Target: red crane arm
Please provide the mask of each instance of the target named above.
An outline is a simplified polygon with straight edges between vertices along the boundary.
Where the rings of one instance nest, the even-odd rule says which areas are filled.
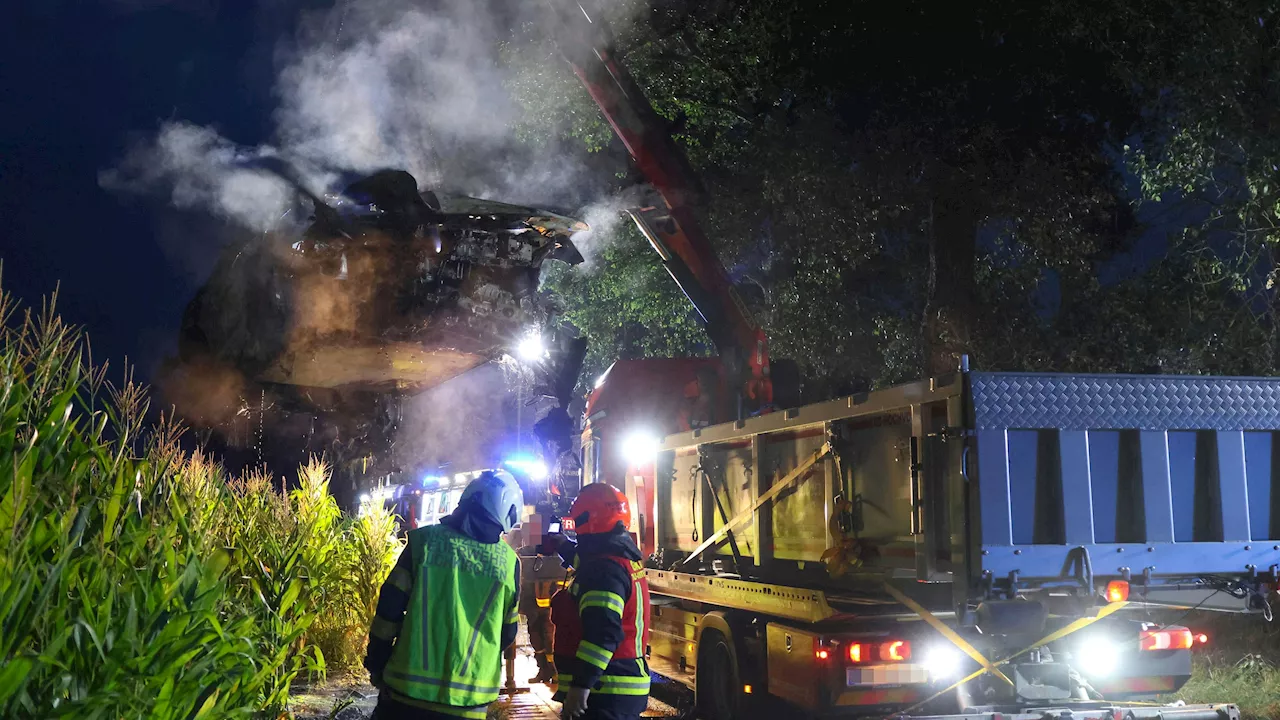
[[[760,407],[772,403],[767,339],[746,308],[691,209],[705,194],[685,155],[628,71],[614,56],[612,38],[607,26],[575,1],[548,0],[560,21],[559,48],[648,182],[659,193],[666,207],[629,210],[634,221],[661,257],[665,267],[700,314],[730,376],[741,380],[744,394]]]

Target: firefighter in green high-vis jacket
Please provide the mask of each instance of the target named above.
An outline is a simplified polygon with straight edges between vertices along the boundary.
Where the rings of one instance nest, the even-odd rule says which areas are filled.
[[[449,720],[457,718],[485,719],[487,705],[499,697],[504,650],[515,641],[518,623],[519,566],[514,550],[500,538],[518,524],[523,507],[521,490],[510,475],[501,471],[484,473],[465,489],[454,511],[439,524],[409,531],[407,545],[381,590],[364,663],[380,693],[375,720]]]

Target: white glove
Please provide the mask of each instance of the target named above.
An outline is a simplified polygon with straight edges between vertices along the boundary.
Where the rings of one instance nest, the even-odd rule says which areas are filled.
[[[562,705],[561,718],[566,719],[575,718],[585,714],[587,707],[590,690],[586,688],[571,687],[566,690],[566,697]]]

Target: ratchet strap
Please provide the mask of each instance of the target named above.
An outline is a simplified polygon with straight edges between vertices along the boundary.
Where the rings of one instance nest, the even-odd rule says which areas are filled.
[[[1096,616],[1078,619],[1040,639],[1023,649],[993,664],[979,654],[977,658],[969,651],[978,652],[956,633],[922,607],[896,589],[886,585],[891,595],[918,614],[927,622],[979,663],[982,667],[927,698],[904,710],[885,716],[885,720],[889,720],[906,715],[978,677],[989,672],[1013,684],[999,669],[1036,648],[1055,641],[1072,634],[1124,608],[1129,602],[1111,603],[1101,608]]]
[[[846,499],[838,499],[828,521],[828,532],[833,541],[832,546],[826,549],[819,558],[826,565],[830,578],[837,579],[847,572],[863,565],[863,554],[868,551],[857,536],[850,537],[845,534],[840,522],[841,516],[854,511],[854,504]]]
[[[920,616],[926,622],[977,663],[982,666],[981,672],[989,672],[1013,687],[1013,682],[996,666],[985,656],[951,628],[940,620],[921,605],[903,593],[891,584],[886,582],[885,587],[889,594],[896,600]]]

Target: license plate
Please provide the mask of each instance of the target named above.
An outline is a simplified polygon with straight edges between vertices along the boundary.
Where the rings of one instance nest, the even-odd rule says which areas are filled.
[[[911,664],[890,664],[860,667],[849,667],[846,671],[846,683],[848,687],[863,686],[877,686],[881,687],[920,684],[928,682],[927,674],[923,666]]]

